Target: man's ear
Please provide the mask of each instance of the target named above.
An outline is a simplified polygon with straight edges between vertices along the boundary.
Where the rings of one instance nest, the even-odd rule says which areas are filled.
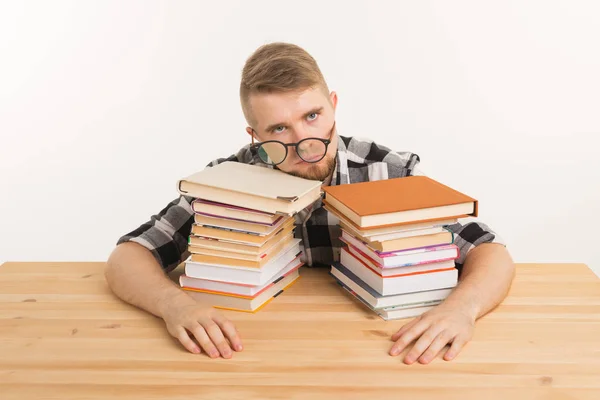
[[[250,127],[246,127],[246,131],[252,138],[253,136],[253,129]]]
[[[336,110],[338,99],[337,94],[335,91],[331,91],[330,95],[330,99],[333,106],[334,111]]]

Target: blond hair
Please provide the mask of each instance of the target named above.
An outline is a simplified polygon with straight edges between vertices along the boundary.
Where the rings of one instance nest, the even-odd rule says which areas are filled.
[[[249,124],[252,119],[249,104],[250,95],[256,93],[268,93],[285,92],[311,88],[320,88],[328,96],[329,90],[318,64],[310,54],[302,48],[293,44],[280,42],[276,42],[260,46],[247,60],[243,68],[240,86],[240,97],[243,113]]]

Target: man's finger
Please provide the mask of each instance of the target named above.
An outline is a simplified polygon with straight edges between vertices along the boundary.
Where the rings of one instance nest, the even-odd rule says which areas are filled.
[[[198,323],[188,328],[192,333],[202,348],[211,358],[215,358],[219,356],[219,353],[203,327]]]
[[[419,362],[426,364],[435,358],[439,353],[453,338],[452,334],[449,331],[445,330],[438,334],[437,336],[431,344],[425,351],[421,357],[419,358]]]
[[[185,348],[189,351],[193,353],[197,354],[201,352],[200,348],[198,347],[190,337],[188,333],[182,326],[177,329],[177,333],[176,337]]]
[[[455,358],[462,349],[467,342],[468,340],[462,336],[458,335],[454,339],[449,349],[444,356],[444,360],[449,361]]]
[[[413,326],[421,319],[417,317],[418,318],[415,318],[411,321],[402,326],[397,332],[392,335],[392,340],[394,341],[398,340],[399,337],[407,331]]]
[[[414,340],[418,337],[429,328],[429,322],[421,320],[413,326],[407,331],[400,336],[390,350],[390,355],[395,356],[399,354]]]
[[[423,353],[432,343],[441,331],[441,329],[434,326],[430,326],[418,339],[415,344],[412,348],[407,354],[404,360],[405,364],[411,364],[419,358]]]
[[[219,326],[211,320],[204,323],[203,322],[203,326],[211,340],[218,349],[222,357],[227,358],[231,358],[232,354],[232,351]]]
[[[234,324],[229,320],[222,315],[214,315],[213,319],[220,328],[230,342],[234,350],[238,351],[242,351],[242,342],[238,332]]]

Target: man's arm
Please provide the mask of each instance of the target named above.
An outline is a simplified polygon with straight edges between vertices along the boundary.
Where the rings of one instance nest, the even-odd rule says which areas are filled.
[[[123,300],[163,319],[170,334],[179,340],[189,352],[199,353],[201,348],[211,357],[222,356],[228,359],[232,354],[232,348],[239,352],[242,348],[241,340],[233,324],[214,308],[200,303],[191,297],[165,274],[179,265],[189,254],[187,247],[194,218],[191,206],[192,198],[185,196],[179,196],[162,210],[137,228],[118,239],[116,248],[109,257],[105,274],[109,286],[116,296]],[[242,149],[238,154],[212,161],[207,167],[213,166],[224,161],[240,161],[246,157],[247,149]],[[194,337],[200,346],[193,342]]]
[[[396,343],[390,348],[390,355],[398,355],[414,341],[417,340],[411,350],[406,353],[404,362],[410,364],[418,360],[422,363],[429,363],[447,344],[452,344],[444,356],[445,360],[452,360],[472,337],[475,321],[490,311],[504,299],[508,292],[514,276],[514,264],[501,238],[486,225],[480,222],[470,222],[465,225],[458,223],[446,227],[455,233],[455,243],[459,248],[459,257],[455,263],[460,272],[458,284],[447,298],[439,305],[403,326],[391,337]]]
[[[127,242],[117,246],[108,259],[105,276],[110,289],[121,299],[156,316],[164,318],[166,305],[171,301],[184,298],[186,294],[166,275],[160,265],[148,249],[134,242]],[[142,290],[142,288],[152,288],[152,290]]]
[[[234,325],[213,308],[200,304],[183,291],[172,281],[166,275],[160,265],[150,251],[144,247],[134,242],[128,242],[118,245],[109,258],[105,272],[105,276],[109,286],[115,295],[126,302],[138,307],[163,319],[170,334],[179,340],[186,349],[193,353],[200,353],[200,347],[190,338],[190,333],[209,356],[214,358],[220,355],[226,358],[230,358],[232,354],[231,348],[225,339],[224,334],[237,352],[242,349],[241,341]]]
[[[445,302],[449,306],[463,309],[475,319],[481,318],[503,301],[508,292],[514,277],[515,269],[513,261],[507,249],[502,244],[483,243],[469,253],[462,268],[461,278],[456,288],[448,297]]]
[[[450,347],[443,359],[452,360],[471,338],[476,320],[484,315],[501,302],[508,293],[514,274],[514,264],[501,238],[484,223],[474,221],[463,224],[456,223],[446,228],[455,234],[454,243],[459,249],[459,257],[454,261],[459,273],[459,282],[449,296],[439,305],[411,321],[391,336],[396,343],[390,348],[390,355],[398,355],[416,339],[415,344],[405,357],[404,362],[410,364],[417,360],[423,363],[428,363],[450,342]],[[383,147],[388,153],[383,160],[388,163],[388,178],[407,175],[426,176],[420,165],[420,156],[410,152],[395,152]]]

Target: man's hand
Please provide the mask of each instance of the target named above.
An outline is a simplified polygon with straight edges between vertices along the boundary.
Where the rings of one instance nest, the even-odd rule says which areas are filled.
[[[242,351],[242,343],[234,324],[215,309],[199,303],[187,296],[182,296],[166,305],[162,316],[166,324],[168,332],[174,337],[178,339],[187,350],[193,353],[198,353],[202,351],[192,339],[196,339],[203,351],[212,358],[220,357],[227,358],[232,358],[232,348],[236,351]]]
[[[453,359],[467,342],[472,338],[476,318],[473,313],[463,308],[442,303],[403,326],[392,336],[392,340],[396,342],[390,350],[390,355],[395,356],[401,353],[411,343],[416,339],[416,342],[404,359],[405,364],[411,364],[417,360],[422,364],[426,364],[433,360],[447,344],[451,343],[449,350],[444,354],[444,359],[448,361]]]
[[[444,359],[448,361],[454,359],[464,346],[473,336],[475,321],[489,312],[501,302],[507,294],[514,276],[515,268],[509,253],[504,246],[492,243],[482,243],[467,254],[458,285],[446,299],[441,304],[420,316],[404,326],[392,336],[392,340],[396,342],[390,350],[390,355],[394,356],[399,354],[411,343],[416,340],[415,344],[406,355],[403,362],[410,364],[416,361],[426,364],[436,357],[448,343],[451,343],[449,350],[445,352]]]

